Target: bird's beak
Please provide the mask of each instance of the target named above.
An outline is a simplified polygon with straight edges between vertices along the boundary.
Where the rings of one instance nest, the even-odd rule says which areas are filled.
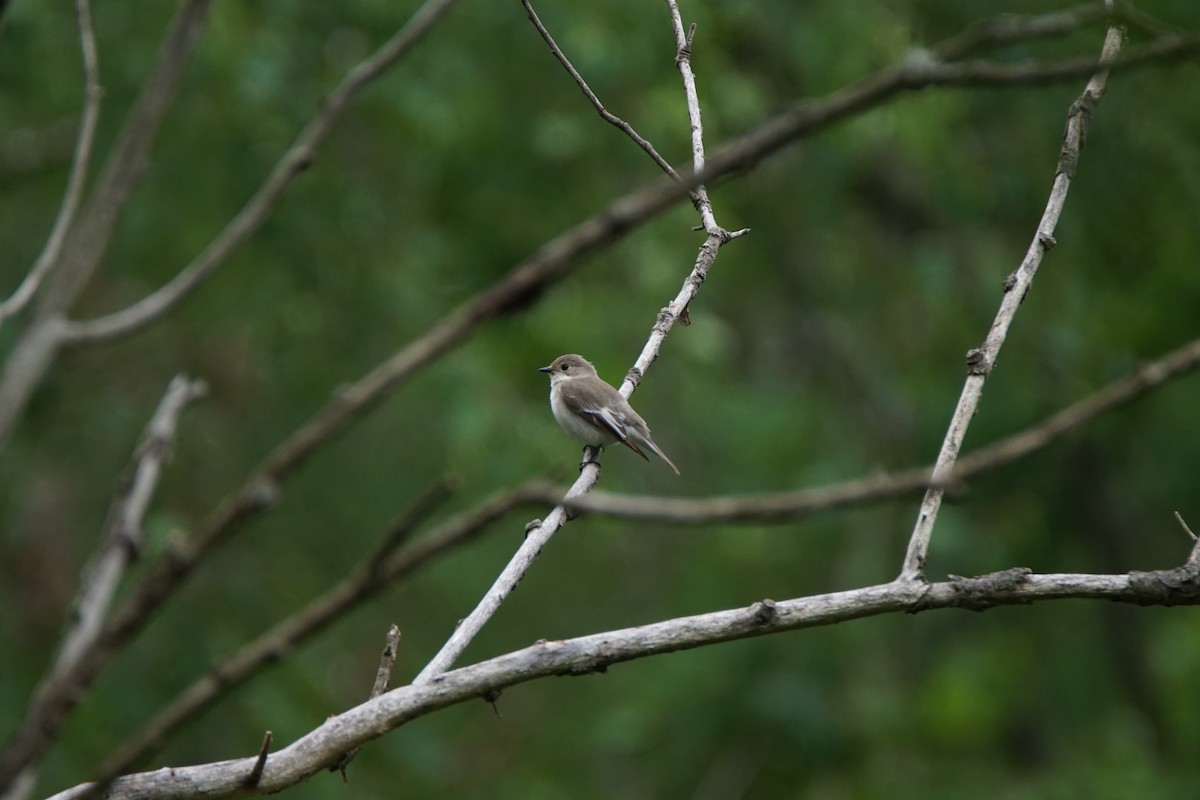
[[[541,372],[545,373],[549,373],[553,370],[552,369],[549,365],[544,367],[538,368],[538,371]]]

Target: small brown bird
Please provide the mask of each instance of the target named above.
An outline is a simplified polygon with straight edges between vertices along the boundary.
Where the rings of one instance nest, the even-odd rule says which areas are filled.
[[[550,376],[550,404],[555,418],[565,432],[582,445],[600,447],[618,441],[648,461],[648,457],[639,445],[647,447],[657,455],[678,475],[680,471],[652,439],[647,424],[619,392],[599,377],[593,365],[581,356],[569,354],[558,357],[549,366],[538,369]]]

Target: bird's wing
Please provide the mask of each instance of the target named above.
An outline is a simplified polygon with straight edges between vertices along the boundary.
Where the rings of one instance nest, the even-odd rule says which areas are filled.
[[[611,393],[605,392],[603,397],[596,397],[573,391],[573,387],[568,383],[563,386],[564,394],[570,394],[566,398],[570,405],[574,406],[582,417],[613,436],[617,440],[648,461],[648,457],[629,436],[630,426],[625,408],[635,414],[621,394],[610,387]]]
[[[623,444],[648,461],[648,456],[640,449],[635,441],[630,437],[624,414],[619,411],[615,412],[609,407],[599,408],[588,411],[590,419],[608,430]]]

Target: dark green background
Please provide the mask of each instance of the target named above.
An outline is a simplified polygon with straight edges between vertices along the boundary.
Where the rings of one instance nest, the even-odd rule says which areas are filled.
[[[210,397],[188,412],[148,524],[151,559],[171,532],[195,522],[343,383],[355,379],[555,235],[658,174],[643,152],[598,118],[547,52],[517,2],[462,1],[414,52],[361,96],[255,238],[171,318],[126,341],[64,355],[44,380],[0,458],[0,720],[10,729],[53,651],[81,563],[92,549],[120,472],[170,377],[181,369],[210,383]],[[497,708],[472,702],[417,721],[369,746],[342,780],[323,774],[291,793],[304,797],[1190,798],[1200,774],[1200,623],[1194,610],[1067,602],[1023,608],[891,616],[634,662],[594,678],[540,681],[506,691]],[[1042,212],[1076,81],[1032,90],[932,90],[905,97],[790,147],[711,192],[722,225],[754,231],[725,248],[691,311],[693,326],[674,330],[634,401],[684,475],[616,450],[605,454],[604,490],[696,496],[807,487],[933,460],[962,383],[964,351],[980,343]],[[215,554],[99,682],[44,766],[45,793],[85,780],[97,759],[206,668],[335,582],[378,541],[387,522],[445,472],[462,482],[442,516],[533,475],[573,476],[579,452],[554,425],[539,367],[563,352],[583,352],[617,383],[689,269],[700,241],[686,203],[584,263],[526,312],[486,325],[326,449],[285,486],[281,505]],[[966,442],[968,450],[1028,426],[1198,334],[1200,72],[1192,62],[1117,75],[1100,107],[1051,252],[1019,314]],[[190,261],[247,199],[341,75],[406,20],[413,3],[215,3],[211,21],[154,152],[153,164],[78,312],[89,317],[136,301]],[[896,575],[919,498],[780,525],[682,528],[585,519],[568,525],[465,656],[464,663],[548,639],[885,581]],[[1189,376],[1027,459],[975,481],[942,512],[930,551],[930,577],[1000,570],[1120,572],[1178,565],[1190,546],[1170,512],[1200,524],[1200,378]],[[807,98],[827,93],[1001,9],[985,2],[685,3],[710,148]],[[149,767],[252,755],[267,728],[281,746],[365,697],[388,623],[404,631],[396,678],[406,682],[429,658],[518,546],[530,508],[360,610],[196,720]],[[79,115],[82,81],[72,3],[15,0],[0,26],[0,290],[11,292],[38,253],[58,208]],[[688,162],[687,124],[668,17],[660,3],[541,3],[542,18],[609,108],[633,124],[675,164]],[[99,3],[95,13],[105,100],[97,144],[99,165],[151,63],[176,4]],[[997,59],[1098,54],[1103,26],[1063,39],[1006,48]],[[1194,0],[1146,5],[1172,24],[1200,26]],[[23,321],[0,330],[6,353]],[[1004,10],[1046,11],[1029,1]]]

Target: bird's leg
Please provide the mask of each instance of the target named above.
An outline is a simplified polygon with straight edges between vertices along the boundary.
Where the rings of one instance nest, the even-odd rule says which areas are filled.
[[[598,458],[604,447],[597,447],[585,446],[583,458],[580,463],[579,470],[581,472],[590,464],[596,464],[599,468]]]

